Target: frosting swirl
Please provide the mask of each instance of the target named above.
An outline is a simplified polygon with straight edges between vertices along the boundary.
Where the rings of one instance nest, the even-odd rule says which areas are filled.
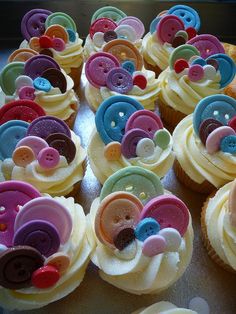
[[[180,308],[169,302],[163,301],[160,302],[156,303],[144,309],[141,309],[134,312],[133,314],[154,314],[158,313],[165,314],[197,314],[197,312],[188,309]]]

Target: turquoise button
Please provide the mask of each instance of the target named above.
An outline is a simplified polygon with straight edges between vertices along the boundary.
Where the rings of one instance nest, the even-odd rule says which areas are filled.
[[[200,22],[200,18],[197,12],[197,11],[190,7],[185,5],[176,5],[169,9],[168,13],[174,15],[178,16],[183,22],[185,26],[185,28],[192,27],[196,29],[198,31],[200,27],[201,23]]]
[[[46,79],[41,77],[36,77],[38,78],[34,79],[33,84],[35,89],[40,90],[46,92],[50,91],[52,87],[50,82]]]
[[[24,63],[22,62],[11,62],[13,63],[8,63],[3,69],[0,75],[0,85],[5,95],[13,95],[16,89],[16,87],[15,82],[18,77],[24,75]]]
[[[135,237],[139,240],[143,242],[149,237],[158,233],[160,229],[160,225],[159,224],[155,219],[151,218],[145,218],[139,222],[135,229]]]
[[[150,33],[152,34],[156,32],[157,26],[162,17],[157,17],[151,22],[150,27]]]
[[[197,64],[202,66],[202,67],[206,65],[207,64],[205,59],[204,59],[200,57],[195,59],[194,59],[191,64],[192,65],[193,65]]]
[[[69,41],[71,42],[75,42],[76,38],[76,32],[75,34],[74,30],[70,29],[67,29],[67,32],[69,37]]]
[[[122,68],[128,71],[131,75],[133,74],[135,70],[135,66],[134,62],[130,61],[126,61],[122,63]]]
[[[62,26],[66,29],[72,29],[75,33],[76,31],[76,25],[72,18],[68,15],[66,13],[60,12],[55,12],[48,16],[45,23],[46,28],[47,28],[52,25],[58,24]]]
[[[234,135],[230,135],[225,137],[221,140],[220,144],[220,148],[222,152],[233,154],[236,154],[236,136]]]

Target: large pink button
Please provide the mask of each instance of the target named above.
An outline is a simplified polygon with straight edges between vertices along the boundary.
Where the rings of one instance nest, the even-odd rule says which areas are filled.
[[[160,225],[160,229],[169,228],[173,228],[179,231],[182,237],[187,229],[189,222],[189,213],[187,208],[185,204],[181,200],[176,197],[172,195],[162,195],[153,199],[146,204],[143,209],[141,213],[141,219],[148,217],[154,218]]]
[[[94,34],[98,32],[100,32],[104,33],[108,31],[114,30],[117,26],[117,24],[112,20],[108,18],[102,18],[95,20],[90,27],[89,32],[91,38],[93,39]]]
[[[196,65],[192,65],[189,69],[188,72],[188,76],[191,81],[195,82],[201,80],[204,76],[204,70],[202,66],[198,64],[194,64]]]
[[[143,244],[142,252],[145,256],[152,257],[156,255],[160,254],[164,252],[166,247],[166,241],[162,236],[158,235],[152,235],[145,240]]]
[[[35,91],[34,87],[30,86],[25,86],[21,87],[18,91],[18,95],[19,99],[34,100],[35,98]]]
[[[131,115],[126,124],[125,129],[126,132],[132,129],[136,128],[141,129],[149,133],[151,139],[154,135],[156,131],[163,128],[163,125],[161,120],[159,116],[153,112],[146,110],[138,110]]]
[[[41,167],[47,169],[54,168],[59,164],[60,158],[59,152],[55,149],[51,147],[45,147],[47,148],[43,148],[39,153],[37,157],[38,162]]]
[[[211,132],[207,138],[206,143],[206,148],[209,154],[212,154],[216,152],[220,149],[220,143],[223,138],[230,135],[236,135],[236,133],[231,127],[227,126],[222,126],[218,128]]]
[[[27,136],[18,142],[16,147],[25,146],[26,146],[30,147],[33,151],[36,157],[37,157],[40,151],[44,148],[49,147],[48,143],[43,139],[36,136]]]
[[[175,35],[178,31],[183,30],[185,29],[183,21],[176,16],[174,15],[167,15],[163,17],[162,17],[160,21],[157,25],[157,35],[158,39],[162,42],[165,42],[172,43],[173,39],[174,39]]]
[[[125,134],[122,139],[121,146],[121,151],[123,155],[127,158],[130,158],[137,157],[136,152],[137,145],[140,140],[144,138],[150,138],[150,137],[149,133],[141,129],[135,128],[136,129],[132,129],[125,133]]]
[[[106,82],[109,71],[114,68],[119,67],[119,62],[117,58],[112,55],[108,53],[100,52],[102,53],[97,53],[91,56],[87,61],[85,67],[85,73],[88,80],[92,85],[98,88],[102,86],[106,86]]]

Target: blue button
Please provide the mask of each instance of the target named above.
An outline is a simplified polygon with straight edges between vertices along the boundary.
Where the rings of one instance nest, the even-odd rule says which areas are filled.
[[[171,14],[178,16],[183,22],[185,26],[185,28],[192,27],[196,29],[198,31],[200,27],[200,18],[197,12],[197,11],[190,7],[185,5],[176,5],[169,9],[168,13]]]
[[[141,241],[144,241],[149,237],[158,233],[160,229],[160,225],[159,224],[155,219],[151,218],[144,218],[146,219],[141,220],[137,226],[136,225],[135,234],[136,238]]]
[[[225,137],[221,140],[220,144],[220,148],[222,152],[233,154],[236,154],[236,136],[234,135],[230,135]]]
[[[0,126],[0,160],[3,160],[7,158],[11,158],[14,150],[15,150],[17,144],[20,140],[26,136],[26,134],[29,124],[23,121],[17,120],[12,120],[7,122]]]
[[[97,130],[101,138],[105,144],[115,141],[121,142],[125,131],[125,126],[127,121],[132,114],[138,110],[144,109],[142,105],[137,101],[127,96],[113,96],[105,100],[99,107],[96,114],[95,118],[95,122]]]
[[[122,63],[122,68],[126,70],[132,75],[134,73],[135,69],[135,65],[133,61],[126,61]]]
[[[71,42],[75,42],[76,38],[76,32],[75,34],[74,30],[70,29],[66,29],[69,36],[69,41]]]
[[[157,17],[151,22],[150,27],[150,33],[152,34],[156,32],[157,26],[162,17]]]
[[[46,79],[41,77],[36,77],[38,78],[34,79],[33,84],[35,88],[35,89],[40,90],[47,92],[51,90],[52,87],[50,82]]]
[[[202,66],[202,67],[206,65],[207,64],[205,60],[206,59],[204,59],[200,57],[195,59],[191,62],[191,65],[197,64]]]

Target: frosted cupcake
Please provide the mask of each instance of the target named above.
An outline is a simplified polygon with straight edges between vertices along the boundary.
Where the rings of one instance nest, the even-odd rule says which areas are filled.
[[[128,96],[112,96],[103,102],[96,113],[95,120],[96,126],[92,134],[88,147],[88,155],[90,164],[93,171],[98,180],[103,184],[110,175],[123,168],[129,166],[139,166],[145,169],[152,171],[162,178],[172,166],[174,161],[174,154],[172,150],[173,142],[170,133],[164,128],[160,118],[156,113],[143,109],[140,103]]]
[[[13,60],[5,66],[0,74],[0,83],[5,101],[5,103],[14,100],[32,100],[42,107],[46,114],[61,119],[71,128],[73,128],[74,123],[78,109],[79,101],[73,89],[74,85],[73,80],[61,69],[56,61],[49,56],[37,54],[36,56],[19,50],[13,53],[14,57],[10,56],[10,60]],[[15,61],[19,59],[22,61]]]
[[[48,195],[44,196],[32,186],[26,183],[19,181],[0,182],[1,204],[1,216],[4,222],[1,225],[1,231],[5,228],[6,232],[1,232],[0,239],[1,254],[0,257],[0,283],[1,287],[0,302],[2,307],[9,310],[26,310],[39,308],[56,301],[66,296],[78,287],[82,281],[89,261],[89,256],[92,250],[87,238],[86,229],[86,218],[84,214],[83,209],[80,205],[75,203],[73,198],[57,197],[53,198]]]
[[[89,223],[89,239],[96,248],[91,257],[92,261],[100,270],[100,275],[102,279],[115,286],[130,293],[141,295],[146,294],[157,293],[169,287],[180,278],[191,260],[193,241],[193,233],[190,214],[185,204],[175,196],[169,195],[164,195],[164,191],[159,179],[153,172],[132,166],[121,170],[110,176],[103,186],[100,197],[94,200],[88,217]]]
[[[72,131],[68,127],[63,121],[53,117],[47,116],[43,116],[36,119],[30,124],[23,121],[16,120],[8,121],[0,126],[0,136],[1,140],[0,155],[0,169],[2,180],[20,180],[30,183],[42,193],[47,193],[53,196],[57,196],[76,195],[85,171],[85,161],[86,155],[85,151],[81,146],[80,138]]]
[[[189,188],[195,191],[203,193],[210,193],[236,178],[236,101],[231,97],[224,95],[213,95],[202,99],[197,106],[193,114],[188,116],[181,121],[176,128],[173,134],[173,147],[176,157],[174,165],[175,172],[179,180]]]
[[[101,8],[94,13],[92,17],[89,33],[86,39],[84,47],[84,56],[86,61],[93,53],[102,51],[103,45],[110,41],[118,38],[125,39],[131,42],[135,45],[137,49],[141,50],[142,42],[142,37],[145,31],[144,25],[141,20],[136,17],[130,16],[127,17],[125,13],[118,9],[110,6],[105,7]]]
[[[146,308],[138,310],[132,313],[133,314],[158,314],[156,313],[163,314],[199,314],[195,311],[193,311],[189,309],[181,308],[180,308],[169,302],[163,301],[156,303]]]
[[[71,17],[65,13],[59,12],[53,13],[47,10],[41,9],[33,9],[25,14],[21,22],[21,31],[24,38],[25,39],[20,46],[20,48],[31,48],[42,54],[50,55],[60,66],[66,73],[68,75],[73,79],[75,88],[79,86],[83,63],[83,50],[82,45],[83,41],[79,37],[75,23]]]
[[[145,36],[142,43],[143,51],[144,62],[146,68],[155,72],[157,76],[164,70],[168,67],[169,63],[169,59],[170,55],[175,48],[186,43],[189,40],[195,36],[200,27],[200,18],[197,12],[192,8],[188,6],[182,5],[175,5],[168,10],[160,13],[151,23],[149,32]]]
[[[140,53],[133,44],[126,40],[116,39],[107,43],[103,48],[103,52],[93,54],[87,61],[85,67],[85,73],[88,81],[85,87],[85,93],[86,99],[91,108],[92,108],[95,112],[103,101],[111,96],[122,94],[127,95],[140,102],[145,109],[154,110],[155,106],[155,102],[159,93],[159,88],[157,85],[154,72],[143,69],[143,59]]]

